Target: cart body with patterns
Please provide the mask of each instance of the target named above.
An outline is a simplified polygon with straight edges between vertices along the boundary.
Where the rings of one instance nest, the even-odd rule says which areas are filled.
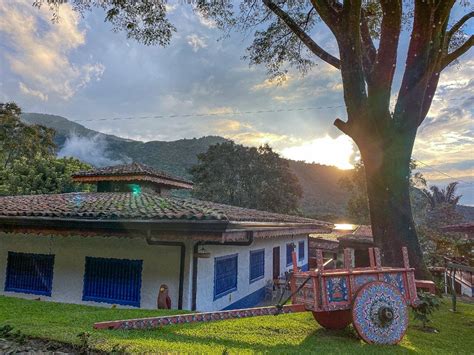
[[[302,304],[307,311],[311,311],[319,324],[328,329],[343,329],[352,322],[357,332],[361,338],[370,343],[396,343],[400,341],[404,334],[408,325],[408,311],[407,306],[416,304],[417,298],[414,269],[409,266],[407,249],[403,247],[403,267],[395,268],[382,266],[379,248],[369,248],[370,267],[353,267],[352,252],[349,248],[344,251],[344,267],[340,269],[324,269],[322,252],[317,250],[317,269],[306,272],[294,272],[291,287],[295,293],[292,299],[294,304]]]

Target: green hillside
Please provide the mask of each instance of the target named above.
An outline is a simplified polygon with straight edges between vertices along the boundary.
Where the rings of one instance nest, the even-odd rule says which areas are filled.
[[[111,135],[103,134],[85,127],[60,116],[34,113],[23,113],[22,120],[31,124],[41,124],[55,129],[57,133],[55,140],[60,152],[68,143],[68,137],[72,136],[81,137],[76,151],[74,147],[69,147],[68,153],[88,162],[94,164],[90,159],[93,154],[88,154],[84,146],[88,144],[94,145],[95,153],[99,147],[109,160],[117,163],[134,161],[143,163],[159,169],[165,170],[182,177],[190,178],[188,171],[197,161],[197,154],[207,151],[209,146],[226,141],[224,137],[211,136],[173,141],[156,141],[144,142],[125,139]],[[303,190],[303,196],[300,208],[305,215],[319,218],[344,215],[347,198],[347,194],[339,188],[338,180],[348,172],[334,167],[294,161],[289,161],[292,169],[298,178]]]

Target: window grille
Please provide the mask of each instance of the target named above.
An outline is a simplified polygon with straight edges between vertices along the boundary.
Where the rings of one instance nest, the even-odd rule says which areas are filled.
[[[262,250],[250,251],[250,282],[253,282],[261,279],[264,277],[265,259],[265,249],[260,249]]]
[[[238,257],[237,253],[232,255],[224,256],[215,258],[214,275],[214,300],[219,298],[236,290],[237,290],[237,279]]]
[[[298,246],[298,260],[304,260],[305,256],[305,242],[303,241],[299,241]]]
[[[292,257],[292,253],[294,248],[294,244],[292,243],[290,243],[286,245],[286,266],[291,266],[293,264]]]
[[[9,252],[8,254],[6,280],[5,285],[5,291],[27,293],[40,295],[51,296],[53,274],[54,262],[54,255],[40,254],[31,254],[25,253]]]
[[[135,306],[140,307],[141,276],[142,270],[142,260],[135,260],[106,258],[86,257],[83,294],[83,300]]]

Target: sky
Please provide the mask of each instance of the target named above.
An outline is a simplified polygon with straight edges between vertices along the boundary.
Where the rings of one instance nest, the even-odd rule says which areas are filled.
[[[104,12],[98,8],[79,16],[69,5],[61,5],[59,23],[51,23],[51,13],[45,5],[40,9],[32,6],[33,0],[0,1],[0,101],[15,101],[26,111],[60,115],[97,131],[137,140],[172,140],[210,135],[220,135],[247,145],[269,144],[285,157],[336,166],[343,169],[351,168],[358,158],[357,149],[350,138],[342,134],[332,123],[335,118],[346,119],[340,73],[324,62],[316,61],[316,66],[304,76],[292,69],[281,84],[268,79],[264,66],[251,66],[242,58],[252,39],[252,34],[231,33],[230,37],[224,39],[214,23],[195,14],[190,6],[181,1],[168,0],[169,17],[177,29],[168,47],[146,46],[126,38],[124,33],[111,31],[111,24],[104,22]],[[413,157],[419,161],[419,170],[427,177],[430,184],[446,185],[450,181],[460,181],[459,192],[463,194],[462,203],[474,206],[474,50],[461,57],[460,65],[453,65],[443,72],[431,110],[418,132]],[[330,53],[337,54],[333,36],[320,24],[312,34]],[[404,33],[400,42],[398,63],[404,63],[409,35]],[[398,64],[395,85],[400,82],[403,67]],[[474,26],[473,22],[464,28],[467,33],[473,34]],[[455,8],[453,18],[458,17],[466,9]],[[107,120],[116,117],[133,117],[125,120]],[[166,116],[151,118],[139,117]]]

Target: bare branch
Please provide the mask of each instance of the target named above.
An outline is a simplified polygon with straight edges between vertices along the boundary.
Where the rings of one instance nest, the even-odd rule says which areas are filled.
[[[474,44],[474,35],[471,35],[468,40],[465,41],[462,45],[452,52],[446,55],[443,59],[441,64],[441,68],[443,69],[451,63],[457,59],[469,50]]]
[[[339,59],[333,56],[327,52],[316,43],[309,35],[305,33],[297,23],[284,11],[274,3],[269,0],[263,0],[263,3],[289,27],[294,33],[308,48],[310,50],[321,59],[336,68],[340,70],[340,63]]]

